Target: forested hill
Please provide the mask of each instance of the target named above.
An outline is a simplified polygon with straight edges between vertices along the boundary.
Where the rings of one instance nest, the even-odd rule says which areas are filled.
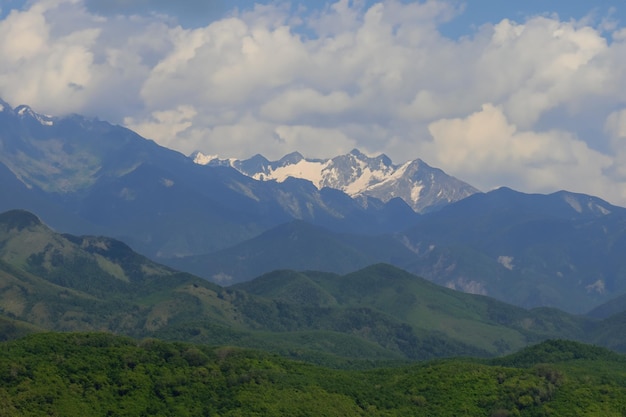
[[[141,341],[99,333],[40,333],[16,341],[0,343],[0,416],[126,416],[155,415],[196,416],[202,415],[231,416],[510,416],[603,416],[622,415],[626,409],[626,363],[621,356],[579,344],[546,342],[518,355],[527,360],[536,354],[535,360],[516,367],[462,360],[434,361],[402,367],[364,371],[333,370],[297,362],[255,351],[164,342],[150,339]],[[542,363],[546,351],[561,359],[555,363]]]

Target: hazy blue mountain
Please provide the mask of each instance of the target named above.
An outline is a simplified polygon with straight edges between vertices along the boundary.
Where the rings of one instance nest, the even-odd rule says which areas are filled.
[[[230,166],[253,178],[266,181],[274,180],[280,182],[288,178],[299,178],[309,180],[319,189],[326,187],[340,190],[355,198],[362,197],[374,197],[386,202],[394,198],[401,198],[417,212],[423,213],[436,210],[448,204],[462,199],[479,191],[468,184],[448,175],[439,169],[431,167],[419,159],[396,165],[384,154],[370,158],[355,148],[350,153],[329,159],[308,159],[296,152],[287,155],[277,161],[270,161],[258,154],[247,160],[221,159],[217,156],[208,156],[196,151],[190,156],[196,163],[212,166]]]
[[[604,319],[609,317],[626,311],[626,294],[622,294],[596,307],[587,313],[587,316],[598,319]]]
[[[169,261],[171,265],[223,283],[246,280],[273,269],[320,270],[338,273],[345,273],[374,262],[386,262],[420,275],[443,286],[471,293],[487,295],[524,307],[552,306],[576,313],[584,313],[626,292],[626,261],[623,256],[626,251],[626,210],[594,197],[562,191],[550,195],[526,194],[503,188],[487,193],[480,193],[419,218],[415,227],[399,233],[365,237],[347,233],[341,233],[300,223],[279,226],[252,239],[217,252]],[[597,317],[605,317],[620,310],[607,307],[607,313]]]
[[[448,287],[492,296],[525,307],[546,305],[559,307],[568,311],[582,313],[626,291],[626,259],[622,256],[626,248],[626,209],[614,206],[598,198],[563,191],[548,195],[519,193],[505,187],[485,194],[477,194],[418,220],[418,225],[403,234],[404,241],[417,255],[412,264],[404,266],[411,271]]]
[[[391,235],[365,236],[338,233],[301,221],[294,221],[273,228],[251,239],[226,249],[207,254],[165,260],[167,264],[173,267],[190,272],[222,285],[228,285],[249,280],[276,269],[313,270],[341,273],[348,273],[375,263],[383,262],[393,264],[408,263],[414,254],[405,246]]]
[[[347,233],[339,233],[301,223],[279,226],[249,240],[220,251],[212,253],[168,261],[171,265],[223,283],[247,280],[273,269],[320,270],[338,273],[344,273],[375,262],[386,262],[420,275],[443,286],[471,293],[487,295],[524,307],[552,306],[576,313],[584,313],[626,292],[626,261],[623,256],[626,251],[626,210],[594,197],[561,191],[550,195],[526,194],[504,188],[483,194],[478,194],[421,217],[415,226],[399,233],[365,237]],[[607,307],[608,311],[599,317],[605,317],[620,310]]]

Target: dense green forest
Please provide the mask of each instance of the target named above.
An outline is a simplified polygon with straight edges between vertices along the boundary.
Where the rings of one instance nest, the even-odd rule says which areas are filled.
[[[38,333],[0,345],[0,416],[144,416],[151,415],[174,416],[499,416],[620,416],[626,414],[626,359],[606,349],[565,341],[547,341],[510,356],[492,360],[448,359],[365,370],[330,369],[251,350],[167,342],[150,339],[139,340],[102,333]]]

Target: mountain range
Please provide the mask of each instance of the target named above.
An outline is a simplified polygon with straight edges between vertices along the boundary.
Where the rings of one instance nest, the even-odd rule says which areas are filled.
[[[56,233],[27,211],[14,210],[0,213],[0,327],[4,339],[41,331],[105,331],[140,338],[151,337],[216,345],[234,345],[262,349],[301,359],[331,365],[362,359],[370,361],[411,360],[464,355],[487,357],[513,352],[527,345],[551,338],[567,339],[602,345],[626,353],[625,306],[618,308],[613,302],[601,307],[605,317],[572,315],[552,308],[523,309],[485,296],[464,293],[437,285],[388,264],[375,264],[347,274],[286,270],[274,271],[244,283],[224,287],[156,263],[136,253],[123,243],[110,238]]]
[[[297,221],[278,226],[255,237],[228,248],[211,253],[168,260],[168,264],[224,285],[245,281],[275,269],[318,270],[339,273],[346,273],[376,262],[389,263],[449,288],[489,296],[524,307],[554,306],[573,313],[584,313],[626,292],[626,261],[622,255],[626,249],[626,209],[612,205],[598,198],[563,191],[547,195],[520,193],[505,187],[485,193],[478,193],[442,209],[421,216],[415,225],[401,232],[372,236],[362,236],[339,232]]]
[[[156,263],[132,251],[126,244],[110,238],[55,233],[31,213],[18,209],[0,214],[0,315],[5,328],[12,326],[13,333],[47,330],[64,331],[107,331],[137,337],[152,337],[216,344],[234,344],[265,349],[318,361],[355,359],[382,360],[418,359],[460,355],[487,356],[512,352],[533,342],[555,337],[601,343],[615,349],[626,349],[624,333],[614,331],[623,311],[604,319],[586,318],[547,308],[528,310],[485,297],[447,289],[387,264],[377,264],[343,275],[316,271],[300,272],[289,270],[275,271],[238,285],[222,287]]]
[[[400,165],[394,165],[386,155],[382,154],[375,157],[368,157],[356,148],[349,153],[329,159],[305,159],[298,151],[285,156],[279,160],[271,162],[261,155],[256,155],[247,160],[225,159],[196,152],[189,156],[198,164],[213,166],[230,166],[244,174],[258,180],[283,182],[288,178],[298,178],[308,180],[319,189],[326,187],[342,191],[354,198],[373,197],[386,202],[394,198],[400,198],[412,207],[416,212],[423,213],[436,210],[448,204],[462,199],[480,191],[470,185],[448,175],[439,169],[431,167],[418,158]]]
[[[253,237],[277,225],[296,219],[338,230],[374,234],[400,230],[414,222],[418,215],[399,198],[386,202],[373,198],[357,201],[341,191],[330,189],[319,190],[308,181],[293,179],[279,183],[257,181],[229,167],[207,167],[196,164],[186,156],[145,139],[125,128],[94,119],[74,115],[63,117],[43,116],[24,105],[13,108],[3,101],[0,113],[0,192],[7,197],[0,201],[0,210],[22,208],[31,210],[56,229],[68,232],[102,234],[122,239],[142,253],[154,257],[170,257],[206,253],[224,248]]]
[[[309,160],[295,153],[273,163],[260,156],[241,161],[206,158],[204,166],[198,153],[192,158],[160,146],[123,127],[76,115],[60,117],[41,115],[24,105],[13,108],[0,100],[0,210],[28,209],[57,231],[78,235],[110,236],[151,259],[223,285],[241,283],[278,269],[314,270],[343,275],[379,262],[390,264],[448,288],[489,296],[525,308],[549,306],[580,314],[593,310],[603,317],[621,311],[621,298],[626,292],[626,264],[622,255],[626,246],[626,210],[592,196],[563,191],[547,195],[523,193],[505,188],[483,193],[418,160],[395,166],[386,156],[368,157],[357,151],[325,160]],[[614,298],[613,307],[595,310]]]

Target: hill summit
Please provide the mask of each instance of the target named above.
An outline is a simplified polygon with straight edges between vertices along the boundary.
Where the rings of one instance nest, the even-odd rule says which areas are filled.
[[[25,210],[11,210],[0,214],[0,227],[1,227],[8,231],[8,230],[17,229],[17,231],[21,231],[30,227],[42,226],[42,223],[38,217],[30,212]]]

